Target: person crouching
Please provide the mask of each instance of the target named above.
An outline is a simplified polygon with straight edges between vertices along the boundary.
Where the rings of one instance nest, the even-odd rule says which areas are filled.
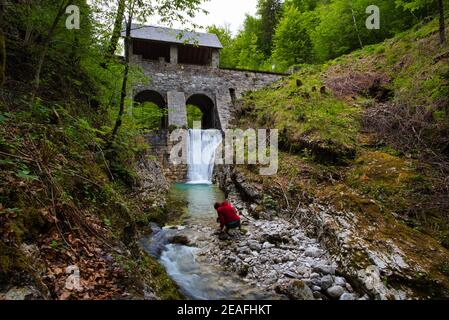
[[[238,216],[237,211],[229,202],[225,201],[222,203],[214,203],[214,207],[217,211],[218,216],[217,220],[220,224],[220,232],[226,232],[229,236],[229,230],[238,228],[241,232],[241,218]]]

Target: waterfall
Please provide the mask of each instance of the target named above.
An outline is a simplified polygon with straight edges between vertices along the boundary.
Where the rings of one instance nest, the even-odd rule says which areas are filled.
[[[215,158],[215,153],[222,140],[222,136],[220,130],[212,130],[190,129],[189,132],[188,155],[188,184],[211,184],[212,180]]]

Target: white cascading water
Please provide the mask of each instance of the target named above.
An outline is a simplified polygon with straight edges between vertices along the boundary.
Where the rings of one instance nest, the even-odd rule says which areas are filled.
[[[189,132],[188,155],[188,184],[211,184],[213,174],[215,158],[215,153],[222,140],[222,136],[220,130],[212,130],[190,129]]]

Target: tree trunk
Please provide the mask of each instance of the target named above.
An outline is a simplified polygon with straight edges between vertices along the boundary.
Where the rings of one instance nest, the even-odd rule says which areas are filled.
[[[33,28],[33,22],[31,21],[29,21],[26,27],[25,35],[24,37],[23,44],[24,46],[28,46],[30,42],[32,34]],[[27,13],[30,17],[31,15],[32,7],[32,3],[31,0],[30,0],[26,2],[27,6],[27,10],[26,15]]]
[[[445,22],[444,9],[443,0],[438,0],[437,3],[438,1],[439,20],[439,27],[440,43],[443,44],[444,44],[446,40],[445,29]]]
[[[106,61],[112,58],[114,54],[116,51],[119,39],[121,35],[122,25],[123,19],[124,21],[125,7],[125,0],[118,0],[118,7],[115,20],[113,32],[110,41],[107,51],[105,55],[105,59]]]
[[[5,79],[6,57],[6,53],[5,36],[3,30],[3,25],[4,21],[3,21],[5,5],[5,0],[0,0],[0,87],[3,86]]]
[[[127,86],[129,71],[129,62],[130,58],[129,54],[130,44],[131,31],[133,15],[134,6],[132,4],[130,10],[126,27],[125,48],[125,66],[122,85],[120,102],[119,109],[119,113],[110,139],[109,146],[111,146],[114,141],[122,122],[123,115],[125,110],[125,101],[127,94]]]
[[[352,1],[351,4],[351,8],[352,16],[355,28],[356,33],[358,38],[359,43],[361,48],[363,48],[363,44],[362,40],[360,36],[359,30],[357,25],[357,21],[355,15],[355,13],[352,6]]]
[[[39,57],[37,68],[35,73],[33,89],[32,97],[31,102],[33,103],[38,89],[40,84],[40,77],[43,65],[51,43],[53,37],[59,22],[61,18],[65,11],[66,5],[66,1],[62,0],[59,8],[52,25],[49,30],[45,41],[44,46]]]

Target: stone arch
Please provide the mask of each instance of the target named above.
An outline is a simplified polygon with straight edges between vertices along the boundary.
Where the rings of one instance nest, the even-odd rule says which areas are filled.
[[[203,114],[202,121],[202,129],[210,129],[219,128],[219,122],[215,105],[214,100],[204,93],[197,93],[191,95],[186,101],[186,105],[195,105],[200,109]]]
[[[167,104],[165,98],[158,92],[154,90],[144,90],[137,93],[134,97],[134,102],[135,106],[138,104],[146,102],[151,102],[155,104],[160,108],[165,110],[166,108],[167,110]],[[166,111],[164,116],[161,120],[161,125],[160,129],[168,129],[168,111],[167,113]]]

